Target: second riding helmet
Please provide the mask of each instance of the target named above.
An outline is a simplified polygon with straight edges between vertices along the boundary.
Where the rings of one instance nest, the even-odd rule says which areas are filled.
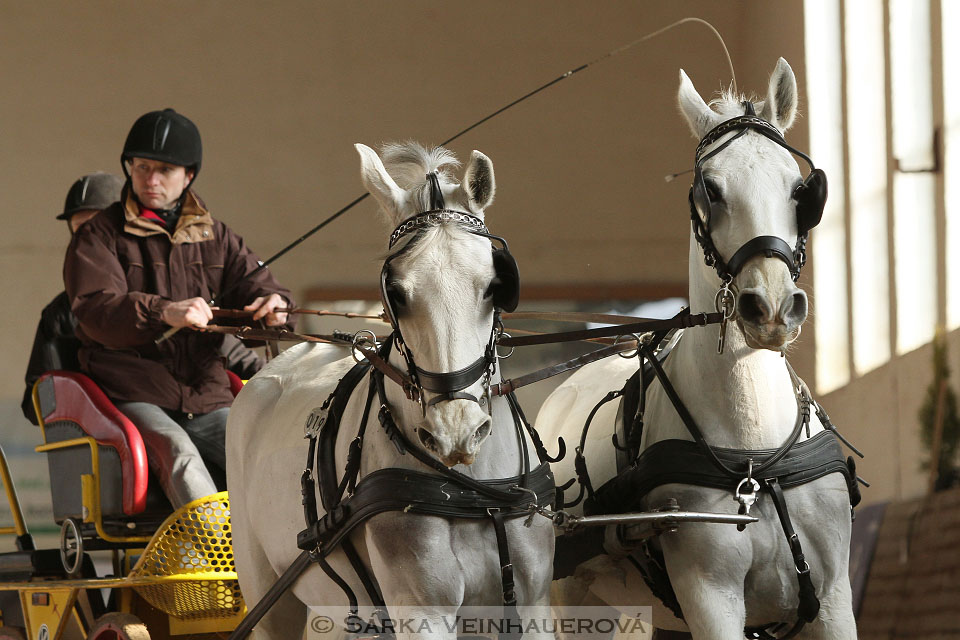
[[[68,192],[64,206],[63,211],[56,216],[57,219],[68,220],[75,213],[86,210],[101,210],[120,199],[121,191],[124,181],[120,176],[102,172],[98,172],[81,177],[73,184]]]
[[[138,118],[130,130],[125,142],[121,158],[124,172],[127,173],[126,161],[136,157],[165,162],[175,165],[183,166],[194,171],[194,179],[200,170],[202,159],[202,145],[199,131],[194,123],[189,119],[170,108],[159,111],[152,111]]]

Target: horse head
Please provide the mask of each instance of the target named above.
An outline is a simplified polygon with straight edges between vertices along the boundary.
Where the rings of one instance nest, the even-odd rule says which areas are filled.
[[[707,106],[684,71],[680,70],[679,106],[694,135],[702,141],[697,151],[694,185],[690,195],[692,228],[690,269],[691,302],[711,305],[727,296],[729,314],[734,315],[748,346],[780,351],[797,337],[808,312],[807,294],[794,284],[804,260],[806,235],[819,220],[826,195],[826,181],[822,172],[814,169],[805,181],[793,154],[809,159],[785,143],[782,135],[793,123],[797,109],[797,87],[794,73],[787,62],[781,57],[770,79],[766,99],[754,102],[727,93]],[[717,274],[721,276],[721,290],[717,291]]]
[[[382,160],[372,148],[356,144],[361,157],[363,183],[378,202],[394,232],[382,276],[384,306],[402,346],[391,354],[391,361],[405,367],[419,381],[419,403],[402,400],[393,403],[399,411],[399,427],[447,466],[472,463],[492,428],[486,388],[495,370],[495,308],[515,306],[515,284],[501,266],[503,254],[492,250],[491,239],[483,223],[485,210],[493,200],[495,186],[492,161],[477,150],[472,153],[461,181],[455,181],[450,171],[460,166],[453,154],[443,148],[427,149],[415,143],[385,145]]]

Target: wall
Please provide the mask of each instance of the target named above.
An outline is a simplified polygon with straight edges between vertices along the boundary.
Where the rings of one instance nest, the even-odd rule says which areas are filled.
[[[683,3],[546,1],[465,3],[309,2],[237,3],[220,0],[125,3],[113,0],[95,3],[0,3],[0,75],[6,86],[0,106],[0,213],[5,231],[0,240],[0,297],[7,302],[0,347],[8,366],[0,370],[0,411],[7,453],[29,453],[39,434],[18,415],[23,373],[40,309],[62,288],[60,269],[68,232],[54,217],[71,182],[92,170],[119,171],[119,153],[130,124],[145,111],[172,106],[194,119],[203,134],[205,162],[195,186],[214,210],[265,258],[362,193],[354,144],[411,138],[434,144],[556,76],[682,17],[699,16],[713,23],[729,43],[741,89],[763,93],[778,55],[789,59],[803,88],[802,3],[688,1]],[[695,143],[675,107],[678,69],[683,67],[706,97],[730,82],[726,62],[713,35],[701,25],[688,24],[580,72],[469,134],[451,146],[463,158],[475,147],[490,155],[497,169],[498,195],[488,219],[492,230],[507,237],[528,284],[653,284],[683,287],[686,280],[688,175],[668,184],[662,176],[690,168]],[[368,201],[275,264],[274,271],[296,294],[317,286],[372,286],[387,236]],[[43,465],[15,461],[14,472],[23,489],[44,496]],[[802,375],[809,378],[813,332],[807,331],[795,358]],[[790,138],[802,146],[807,132],[802,117]]]
[[[921,468],[921,461],[929,459],[929,453],[921,445],[918,412],[929,386],[933,380],[932,345],[927,345],[898,357],[844,387],[822,397],[820,401],[842,433],[866,455],[865,459],[858,461],[858,473],[873,486],[863,490],[864,504],[914,498],[927,493],[928,472]],[[948,384],[957,390],[957,373],[960,369],[960,330],[948,334],[949,365],[953,374]]]

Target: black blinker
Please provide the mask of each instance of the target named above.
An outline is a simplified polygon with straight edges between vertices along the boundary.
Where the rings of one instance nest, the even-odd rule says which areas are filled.
[[[492,252],[495,277],[491,284],[494,307],[507,312],[513,312],[519,304],[520,288],[519,270],[515,259],[507,249],[497,249]]]
[[[800,235],[804,235],[821,222],[827,196],[827,181],[825,173],[820,169],[814,169],[798,189],[795,195],[797,202],[797,213],[798,231]]]

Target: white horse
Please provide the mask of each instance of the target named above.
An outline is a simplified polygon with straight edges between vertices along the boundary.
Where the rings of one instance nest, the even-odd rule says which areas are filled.
[[[807,294],[797,288],[785,260],[759,252],[748,259],[730,285],[735,297],[735,317],[727,327],[725,349],[719,355],[717,328],[688,328],[664,364],[665,372],[711,446],[746,450],[779,448],[797,424],[798,402],[783,353],[796,337],[807,314]],[[750,513],[761,518],[742,532],[726,524],[684,524],[656,539],[687,625],[663,607],[625,556],[603,555],[580,565],[575,575],[554,592],[571,604],[598,598],[614,606],[648,604],[654,606],[654,625],[660,629],[689,630],[697,640],[743,638],[745,626],[797,621],[798,574],[772,499],[764,492]],[[712,212],[711,233],[718,254],[728,261],[738,248],[757,236],[776,236],[793,248],[798,236],[797,202],[792,198],[802,178],[792,154],[770,139],[751,130],[702,163],[702,173]],[[847,485],[842,474],[834,473],[785,491],[785,503],[802,545],[821,607],[817,619],[803,628],[799,637],[839,639],[856,638],[848,571],[851,519]],[[612,358],[583,368],[547,397],[536,423],[546,443],[560,436],[578,442],[587,414],[608,391],[620,388],[637,369],[637,361]],[[745,113],[743,98],[726,94],[708,107],[682,69],[678,96],[680,109],[697,139],[719,124]],[[593,486],[598,487],[617,473],[612,444],[618,403],[609,403],[596,414],[584,449]],[[731,491],[669,483],[652,490],[643,502],[645,509],[661,507],[669,498],[677,498],[681,510],[731,513],[738,508]],[[783,133],[791,126],[797,110],[796,77],[781,57],[770,80],[766,100],[756,103],[756,113]],[[668,439],[693,439],[657,380],[648,389],[641,450]],[[689,299],[692,313],[712,312],[721,282],[714,269],[706,265],[699,242],[691,235],[689,254]],[[558,487],[574,475],[571,459],[555,467]],[[701,150],[705,156],[731,138],[736,130],[716,138]],[[812,415],[810,437],[824,430],[818,418]]]
[[[451,179],[448,171],[459,164],[451,152],[409,144],[385,146],[383,162],[374,150],[358,143],[363,183],[379,204],[392,229],[430,208],[438,195],[428,174],[434,172],[447,214],[419,225],[391,250],[384,288],[387,306],[396,316],[406,351],[414,358],[423,382],[429,372],[456,372],[474,363],[491,348],[498,288],[503,286],[487,236],[475,232],[494,196],[495,182],[491,160],[474,150],[460,184]],[[227,466],[236,564],[244,597],[252,607],[298,555],[297,534],[305,527],[299,480],[308,453],[303,424],[354,364],[348,348],[303,343],[284,352],[245,385],[230,411],[227,442]],[[378,582],[388,609],[437,623],[416,629],[424,636],[449,636],[438,616],[450,620],[462,605],[500,606],[503,596],[498,546],[491,518],[461,519],[392,511],[373,516],[348,536],[367,570]],[[408,444],[423,449],[447,466],[475,479],[511,478],[539,464],[528,434],[522,451],[514,418],[504,398],[476,401],[426,392],[424,406],[407,398],[398,383],[384,379],[386,404]],[[524,518],[507,519],[505,530],[515,578],[518,605],[547,606],[552,572],[553,530],[548,520],[539,516],[531,527],[523,527]],[[257,638],[285,639],[301,636],[309,607],[347,607],[345,593],[314,564],[271,609],[254,631]],[[409,453],[401,454],[376,420],[381,403],[378,398],[368,416],[359,471],[360,484],[373,471],[397,468],[437,473]],[[337,480],[343,476],[349,448],[361,424],[372,376],[366,374],[356,387],[343,413],[335,455]],[[349,585],[363,607],[374,604],[339,546],[326,560]],[[484,366],[484,374],[462,391],[482,399],[485,374],[493,368]],[[394,347],[387,361],[400,372],[409,373],[404,359]],[[488,384],[500,380],[498,366]],[[461,222],[472,217],[472,226]]]

